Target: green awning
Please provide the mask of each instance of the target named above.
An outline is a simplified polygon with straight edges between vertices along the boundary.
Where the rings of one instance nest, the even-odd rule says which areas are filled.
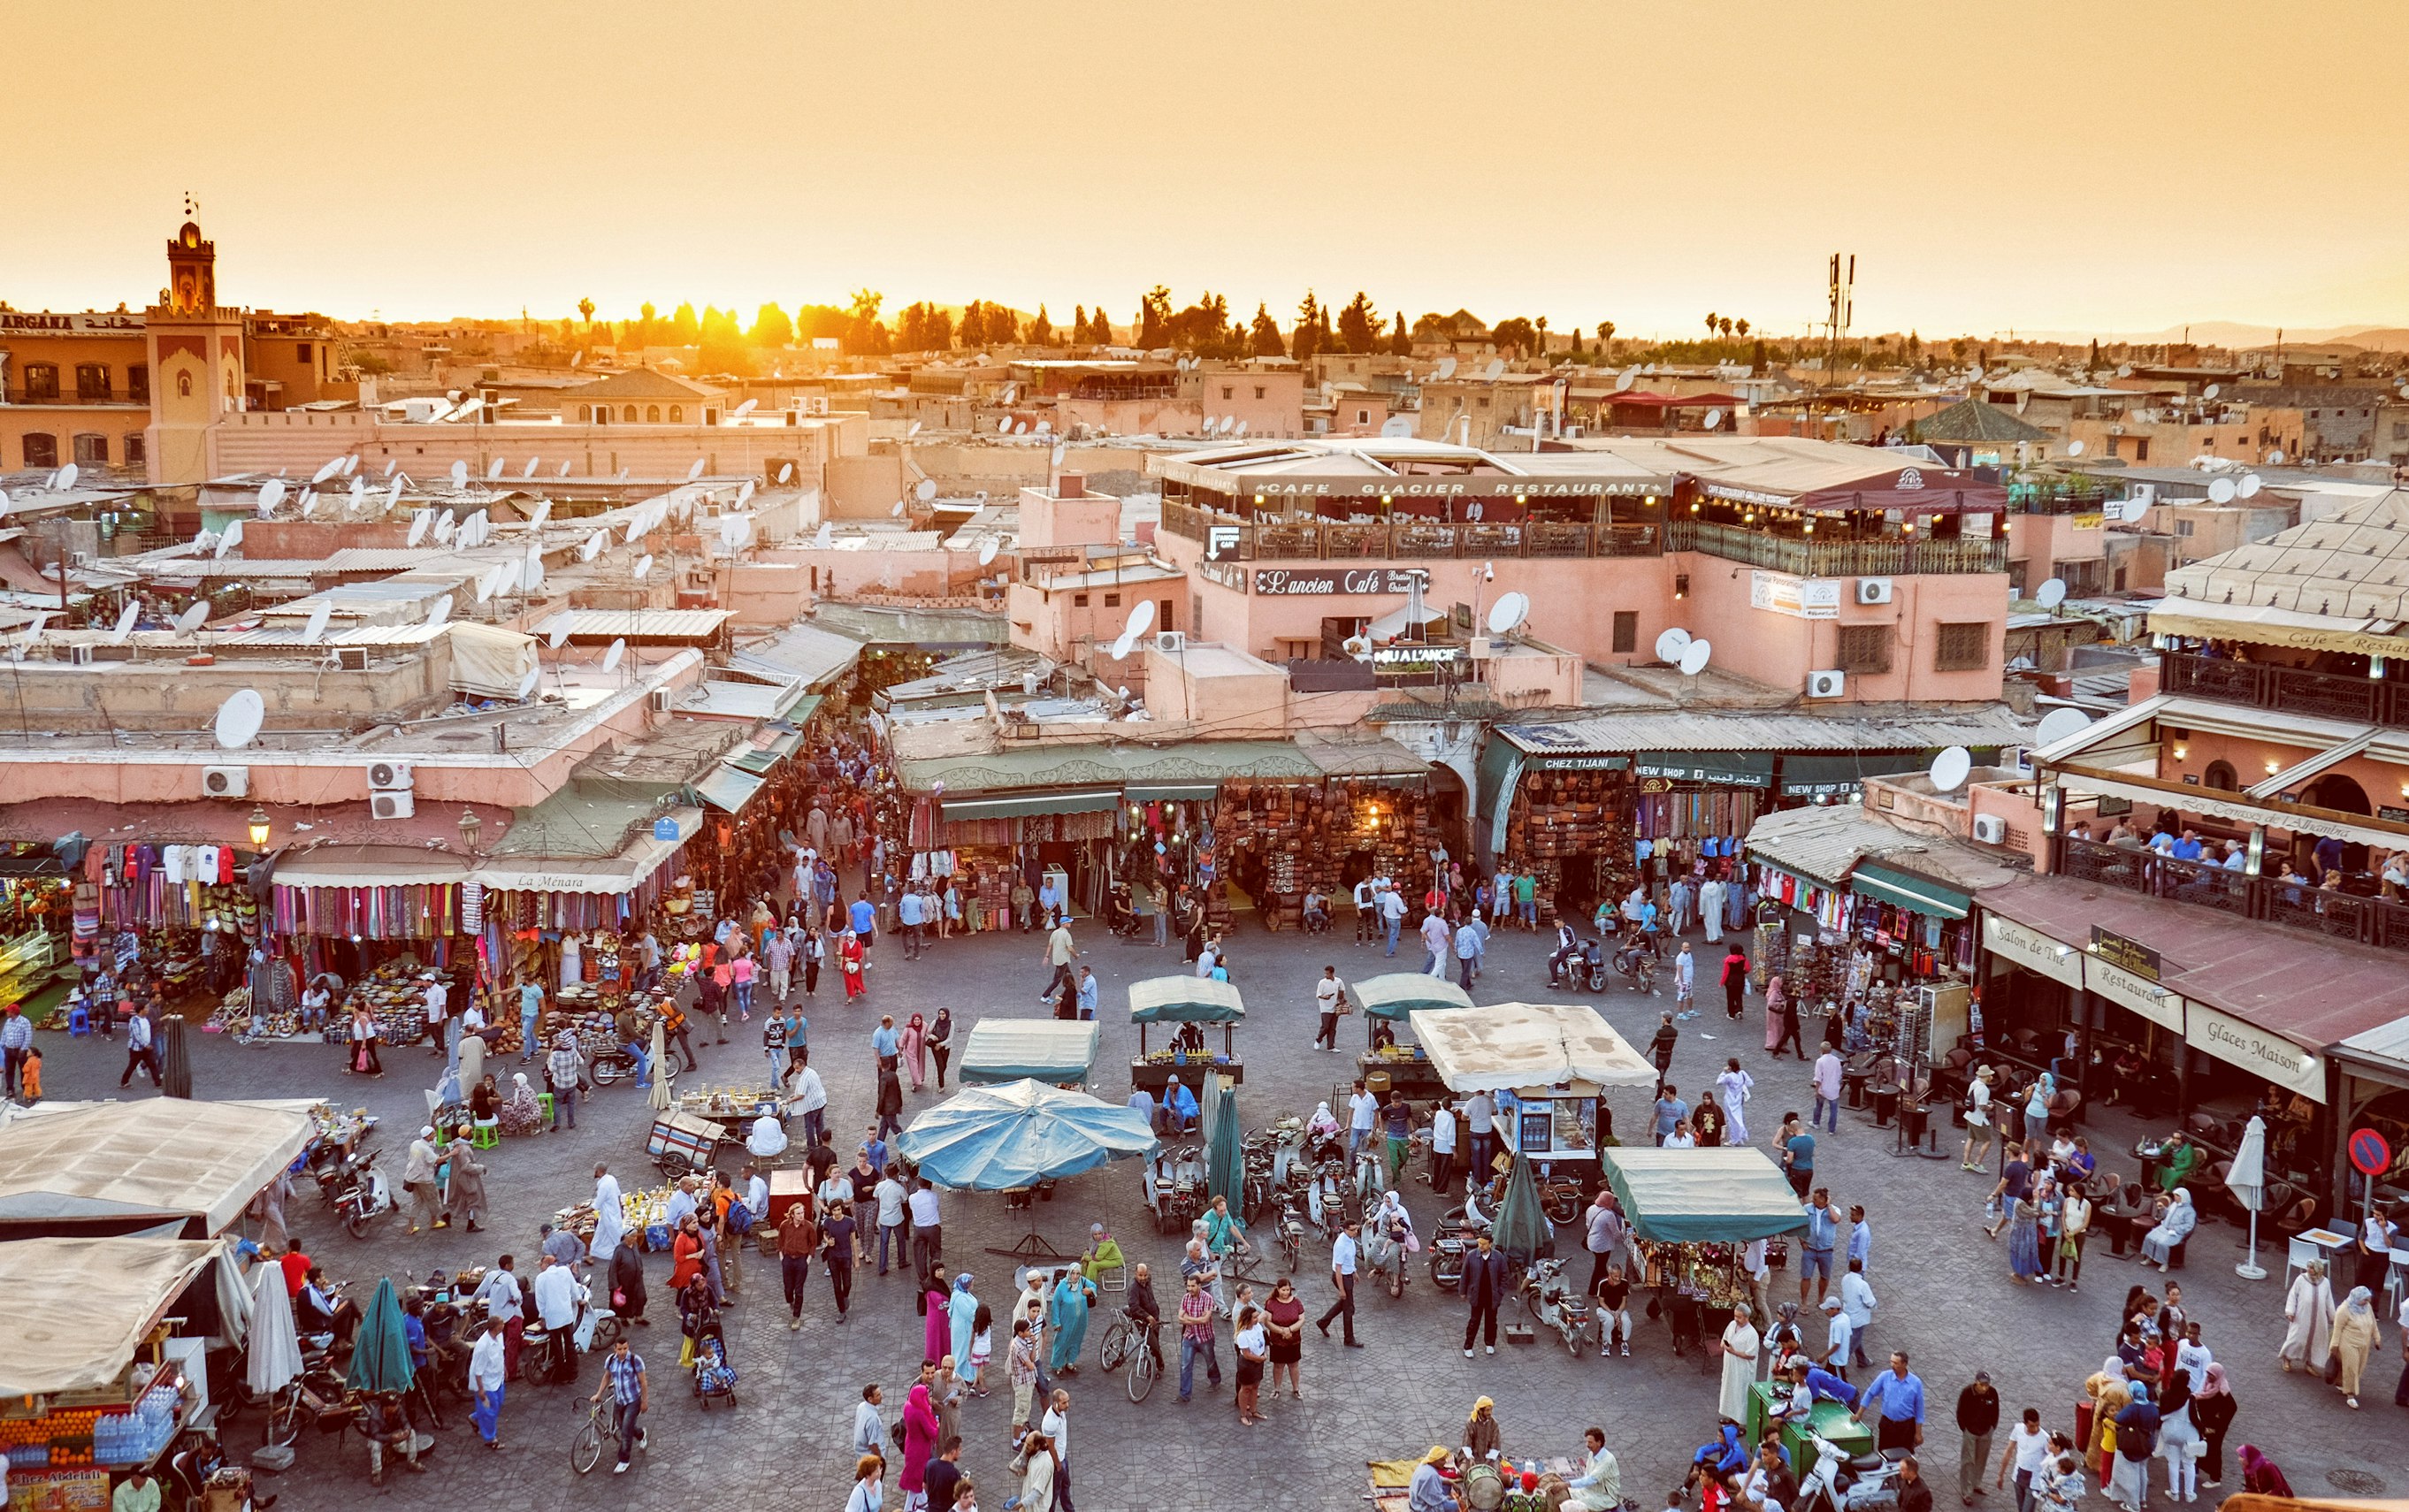
[[[1860,861],[1853,873],[1850,889],[1861,897],[1872,897],[1924,915],[1955,919],[1967,918],[1971,900],[1969,895],[1912,874],[1869,861]]]
[[[1176,1021],[1226,1022],[1243,1019],[1245,1012],[1240,991],[1233,985],[1210,978],[1174,975],[1139,981],[1129,986],[1132,1023]]]
[[[789,710],[785,717],[798,726],[806,725],[825,701],[825,695],[811,693],[804,696]],[[800,742],[800,733],[796,737]]]
[[[1836,756],[1787,756],[1782,758],[1780,790],[1784,797],[1846,797],[1858,792],[1862,778],[1924,770],[1928,759],[1917,753],[1866,753]]]
[[[780,734],[768,747],[751,746],[728,758],[728,763],[752,774],[766,776],[800,744],[801,736],[793,731]]]
[[[1772,785],[1773,755],[1762,752],[1675,752],[1656,751],[1640,753],[1633,767],[1634,775],[1643,779],[1656,778],[1677,783],[1715,786],[1765,787]]]
[[[961,799],[948,797],[941,799],[940,812],[945,821],[1021,817],[1040,814],[1104,812],[1118,806],[1119,793],[1112,788],[1085,790],[1013,793]]]
[[[1067,1021],[1051,1019],[984,1018],[974,1026],[960,1047],[958,1073],[962,1083],[1001,1083],[1028,1078],[1057,1085],[1083,1082],[1092,1066],[1100,1041],[1100,1026],[1095,1020]]]
[[[1210,801],[1218,797],[1219,784],[1212,782],[1195,783],[1131,783],[1125,787],[1125,797],[1129,801],[1138,803],[1153,801]]]
[[[1760,1150],[1750,1146],[1723,1146],[1682,1150],[1624,1145],[1604,1147],[1599,1153],[1603,1172],[1637,1237],[1652,1242],[1738,1244],[1794,1231],[1806,1227],[1806,1213],[1777,1165]]]
[[[738,814],[766,785],[766,779],[728,764],[722,764],[692,784],[695,795],[701,802],[731,814]]]
[[[1417,1009],[1461,1009],[1474,1006],[1469,995],[1453,983],[1421,972],[1392,972],[1349,984],[1349,992],[1368,1017],[1406,1019]]]

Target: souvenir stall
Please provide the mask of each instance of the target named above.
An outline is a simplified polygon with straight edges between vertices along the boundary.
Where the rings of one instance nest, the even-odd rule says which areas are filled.
[[[1408,1035],[1399,1044],[1396,1030],[1408,1026],[1415,1011],[1472,1008],[1471,997],[1453,983],[1423,972],[1393,972],[1345,984],[1348,995],[1365,1016],[1368,1047],[1358,1057],[1357,1075],[1384,1105],[1392,1093],[1415,1101],[1434,1101],[1446,1088],[1423,1048]]]
[[[328,846],[280,855],[274,874],[269,927],[277,939],[292,943],[296,972],[305,983],[328,971],[346,983],[359,983],[382,966],[447,971],[473,960],[480,896],[469,884],[469,865],[458,856],[409,846]]]
[[[1745,838],[1760,814],[1772,809],[1773,756],[1759,751],[1660,752],[1637,753],[1632,767],[1632,853],[1649,877],[1663,880],[1705,859],[1710,874],[1738,867]]]
[[[124,978],[130,972],[160,989],[161,999],[172,1012],[238,988],[249,949],[259,942],[265,919],[249,882],[254,857],[231,845],[126,843],[91,846],[85,851],[74,894],[76,958],[80,966],[106,967]]]
[[[1661,1312],[1695,1311],[1710,1334],[1718,1332],[1732,1304],[1756,1301],[1742,1257],[1749,1243],[1788,1234],[1806,1227],[1805,1211],[1773,1159],[1754,1146],[1724,1146],[1678,1150],[1641,1145],[1608,1148],[1599,1153],[1602,1174],[1621,1203],[1642,1270],[1632,1284],[1657,1291]]]
[[[55,972],[67,966],[71,955],[75,883],[47,844],[0,844],[0,1001],[31,1001],[49,986]]]
[[[1333,914],[1358,877],[1376,874],[1428,879],[1430,851],[1448,845],[1432,814],[1421,774],[1392,774],[1292,781],[1233,779],[1221,783],[1211,826],[1199,835],[1190,880],[1205,891],[1209,922],[1218,929],[1225,921],[1213,915],[1223,895],[1214,883],[1225,878],[1252,899],[1266,929],[1297,927],[1305,892],[1316,887],[1334,900]]]
[[[1486,1091],[1494,1098],[1496,1125],[1508,1151],[1524,1154],[1542,1176],[1553,1176],[1560,1165],[1579,1178],[1599,1156],[1601,1139],[1612,1139],[1614,1111],[1607,1097],[1619,1089],[1627,1102],[1625,1116],[1639,1118],[1654,1092],[1657,1070],[1588,1005],[1499,1003],[1471,1009],[1415,1010],[1408,1020],[1441,1085],[1458,1097]]]
[[[205,1352],[222,1316],[220,1297],[241,1291],[224,1244],[216,1240],[30,1238],[0,1246],[0,1294],[41,1302],[0,1309],[0,1449],[9,1466],[7,1491],[11,1512],[108,1512],[115,1480],[137,1467],[158,1475],[169,1451],[188,1429],[209,1420],[210,1400]]]
[[[1137,981],[1130,986],[1131,1021],[1139,1027],[1139,1052],[1131,1064],[1132,1087],[1160,1098],[1170,1078],[1177,1073],[1191,1089],[1201,1084],[1201,1074],[1206,1068],[1235,1084],[1244,1080],[1244,1068],[1233,1048],[1233,1028],[1246,1015],[1240,990],[1229,983],[1185,974]],[[1171,1045],[1156,1050],[1148,1044],[1149,1026],[1177,1023]],[[1223,1035],[1222,1052],[1215,1056],[1205,1046],[1204,1025],[1219,1024]]]
[[[965,1085],[1007,1083],[1027,1078],[1071,1089],[1084,1089],[1100,1043],[1100,1025],[1096,1022],[989,1017],[975,1023],[960,1046],[957,1067],[958,1078]]]
[[[1098,912],[1105,881],[1122,871],[1113,858],[1119,795],[1116,787],[935,796],[911,802],[906,828],[912,853],[901,878],[910,884],[926,884],[941,894],[948,883],[956,888],[965,929],[975,914],[982,928],[993,929],[1010,915],[1012,889],[1023,881],[1037,894],[1049,875],[1069,898],[1075,915]]]
[[[1565,737],[1549,726],[1501,727],[1483,748],[1479,767],[1479,812],[1489,819],[1489,830],[1479,837],[1488,869],[1532,873],[1540,927],[1550,928],[1560,916],[1586,920],[1597,900],[1627,889],[1625,858],[1634,856],[1628,755],[1560,749],[1552,742]]]

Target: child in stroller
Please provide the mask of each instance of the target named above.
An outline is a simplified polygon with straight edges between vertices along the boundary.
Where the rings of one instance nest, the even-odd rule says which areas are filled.
[[[735,1404],[737,1374],[728,1361],[723,1329],[715,1314],[703,1323],[694,1343],[693,1392],[700,1405],[707,1409],[714,1400]]]

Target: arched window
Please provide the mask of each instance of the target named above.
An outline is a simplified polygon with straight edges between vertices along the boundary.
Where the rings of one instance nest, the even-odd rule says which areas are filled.
[[[22,439],[23,460],[27,468],[55,468],[58,465],[58,448],[55,437],[46,433],[27,433]]]
[[[2212,762],[2207,769],[2203,778],[2204,785],[2211,789],[2225,791],[2238,791],[2237,772],[2229,762],[2220,759]]]
[[[670,421],[674,424],[683,422],[683,406],[671,405],[669,411]]]
[[[141,432],[128,433],[123,439],[123,458],[128,466],[142,467],[147,461],[147,443],[145,436]]]
[[[646,406],[645,419],[647,423],[658,424],[660,419],[660,410],[657,405]]]
[[[182,398],[191,398],[193,392],[192,375],[188,372],[179,372],[177,380],[179,396]]]
[[[44,363],[29,363],[24,369],[24,396],[28,401],[58,399],[59,396],[58,367],[53,364]]]
[[[636,423],[638,414],[637,408],[631,404],[624,407],[622,419],[627,423]]]
[[[109,450],[107,437],[96,433],[79,433],[73,437],[72,445],[74,459],[79,466],[106,466],[108,461]]]

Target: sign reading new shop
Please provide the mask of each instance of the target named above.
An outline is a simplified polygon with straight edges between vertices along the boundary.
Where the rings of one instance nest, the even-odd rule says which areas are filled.
[[[1418,583],[1427,588],[1429,578],[1426,569],[1392,568],[1344,569],[1257,569],[1253,574],[1253,593],[1267,596],[1368,595],[1403,595],[1411,592]]]

